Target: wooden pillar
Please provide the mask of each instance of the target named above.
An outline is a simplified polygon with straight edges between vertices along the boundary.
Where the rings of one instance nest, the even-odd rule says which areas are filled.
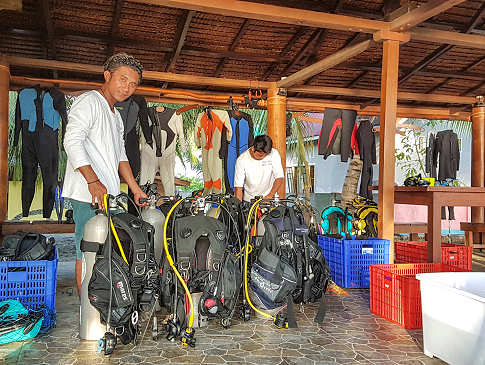
[[[286,177],[286,102],[287,104],[285,93],[282,96],[280,90],[276,85],[276,83],[272,83],[271,87],[268,90],[268,94],[267,109],[268,113],[267,134],[272,139],[274,148],[277,149],[281,157],[283,169]],[[285,183],[278,193],[281,198],[285,196]]]
[[[5,56],[0,55],[0,223],[6,220],[7,216],[7,204],[8,182],[8,130],[9,108],[9,87],[10,75],[8,62]]]
[[[399,41],[395,40],[385,40],[383,43],[383,51],[381,85],[380,139],[379,162],[379,174],[378,227],[379,237],[390,240],[391,244],[389,262],[394,263],[394,193],[395,171],[395,139],[397,104],[398,76],[399,54]]]
[[[472,142],[471,165],[471,186],[478,187],[485,187],[485,104],[482,97],[477,99],[477,103],[473,106],[471,118],[472,126]],[[482,223],[485,217],[483,207],[471,207],[471,221]],[[480,243],[480,233],[473,233],[473,242]]]

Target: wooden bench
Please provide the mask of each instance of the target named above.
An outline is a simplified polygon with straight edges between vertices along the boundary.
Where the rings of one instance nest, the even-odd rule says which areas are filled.
[[[460,222],[460,229],[465,232],[465,246],[471,246],[475,249],[485,249],[485,244],[481,243],[485,241],[485,223],[471,222]],[[478,243],[474,243],[474,232],[475,236],[479,238]]]
[[[0,226],[1,230],[0,232],[0,236],[3,236],[14,233],[18,231],[40,233],[45,234],[66,233],[74,233],[75,228],[75,224],[59,224],[55,222],[43,221],[39,221],[27,222],[24,221],[20,222],[3,222]]]
[[[428,225],[424,222],[414,222],[412,223],[395,223],[394,226],[394,233],[396,234],[405,233],[409,233],[410,235],[410,240],[413,241],[419,240],[417,234],[419,233],[423,233],[425,234],[425,238],[423,239],[427,240]]]

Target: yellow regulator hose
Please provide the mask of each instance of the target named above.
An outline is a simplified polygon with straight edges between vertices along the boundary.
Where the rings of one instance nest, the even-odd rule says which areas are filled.
[[[121,243],[114,226],[112,219],[110,217],[110,226],[112,230],[114,236],[119,248],[120,252],[125,263],[129,265],[123,249]],[[107,194],[105,194],[104,197],[104,204],[107,215],[108,213],[109,207],[107,203]]]
[[[192,332],[192,328],[194,319],[194,309],[193,300],[190,292],[184,280],[175,265],[173,259],[169,253],[167,236],[166,233],[169,219],[172,213],[177,206],[187,198],[184,198],[175,203],[170,210],[167,215],[164,222],[163,231],[163,236],[164,248],[166,256],[170,266],[176,275],[184,289],[185,293],[186,293],[189,300],[190,312],[188,327],[186,330],[188,333]]]

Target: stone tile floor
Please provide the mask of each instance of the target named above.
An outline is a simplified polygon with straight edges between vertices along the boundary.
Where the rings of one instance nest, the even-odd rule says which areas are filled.
[[[96,342],[79,341],[78,334],[79,300],[74,288],[74,263],[75,253],[72,235],[55,235],[59,253],[57,297],[57,327],[50,332],[31,341],[0,346],[0,364],[57,364],[80,365],[111,364],[255,364],[377,364],[381,365],[394,364],[445,364],[441,360],[429,358],[423,354],[422,330],[409,331],[374,315],[369,312],[369,291],[361,289],[347,290],[350,296],[340,295],[330,292],[328,296],[329,306],[325,322],[320,326],[313,323],[316,307],[307,305],[301,313],[296,305],[299,329],[278,330],[270,322],[255,317],[249,322],[236,321],[230,329],[224,330],[216,321],[203,330],[196,330],[197,345],[194,349],[182,347],[179,343],[170,343],[163,337],[157,341],[152,341],[150,328],[137,347],[118,345],[113,355],[109,357],[96,353]],[[479,252],[473,256],[473,271],[485,271],[485,253]]]
[[[78,298],[73,292],[72,262],[61,262],[59,266],[59,276],[57,294],[57,327],[50,332],[31,341],[0,346],[0,361],[6,364],[70,364],[74,365],[115,364],[251,364],[406,364],[443,364],[441,360],[429,358],[422,353],[422,330],[409,331],[369,313],[369,290],[348,290],[349,296],[328,293],[329,307],[324,325],[319,326],[313,323],[316,307],[308,305],[302,311],[296,306],[299,329],[278,330],[270,322],[255,317],[247,323],[236,320],[232,327],[226,330],[217,322],[202,330],[196,330],[197,345],[194,349],[182,347],[179,343],[170,343],[163,337],[157,341],[152,340],[150,328],[137,346],[119,344],[113,355],[107,357],[96,353],[96,343],[78,340]]]

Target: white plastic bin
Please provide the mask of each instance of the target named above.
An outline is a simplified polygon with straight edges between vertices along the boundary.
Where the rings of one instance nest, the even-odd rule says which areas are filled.
[[[485,365],[485,273],[471,272],[451,272],[449,273],[429,273],[419,274],[415,277],[420,280],[423,326],[424,352],[429,357],[435,356],[453,365]]]

